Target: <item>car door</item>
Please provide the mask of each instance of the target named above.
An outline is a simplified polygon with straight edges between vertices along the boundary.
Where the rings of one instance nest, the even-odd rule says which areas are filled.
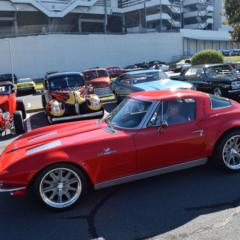
[[[136,147],[137,156],[138,170],[142,172],[160,168],[200,159],[204,157],[204,151],[205,147],[204,138],[204,132],[200,122],[198,119],[198,111],[199,104],[196,99],[193,98],[189,99],[177,99],[169,101],[165,101],[161,102],[152,117],[147,128],[141,130],[136,134],[134,139]],[[157,122],[152,123],[152,119],[156,119],[167,122],[165,118],[168,104],[173,101],[182,103],[182,113],[185,115],[182,121],[174,123],[175,122],[168,123],[166,128],[162,129],[159,128]]]

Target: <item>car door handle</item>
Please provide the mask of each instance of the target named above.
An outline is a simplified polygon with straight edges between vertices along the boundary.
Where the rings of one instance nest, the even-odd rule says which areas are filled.
[[[198,130],[191,132],[194,134],[199,134],[201,136],[205,135],[204,134],[204,130]]]

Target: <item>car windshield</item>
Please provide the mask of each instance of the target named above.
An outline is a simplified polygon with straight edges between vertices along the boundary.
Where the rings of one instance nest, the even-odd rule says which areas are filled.
[[[154,71],[152,72],[148,72],[139,74],[139,73],[134,74],[130,75],[130,77],[132,80],[133,84],[138,84],[142,83],[155,81],[159,80],[168,79],[168,76],[163,72]]]
[[[92,71],[89,71],[84,73],[85,79],[89,81],[97,78],[104,77],[108,77],[108,72],[105,70],[96,70]]]
[[[128,97],[110,113],[105,120],[109,125],[114,126],[121,128],[136,128],[139,126],[143,119],[146,115],[149,109],[153,102],[141,100],[129,97]]]
[[[21,83],[27,83],[32,82],[32,79],[28,78],[24,78],[22,79],[18,79],[18,81],[16,82]]]
[[[231,75],[236,73],[236,71],[229,65],[219,65],[221,66],[216,66],[205,68],[205,73],[206,71],[207,76],[212,77],[222,75]]]
[[[51,77],[49,80],[49,86],[51,91],[60,90],[65,90],[71,88],[76,88],[82,86],[84,86],[84,80],[82,76],[80,75],[65,75],[61,76]]]
[[[0,86],[0,95],[4,95],[12,93],[11,92],[12,87],[9,85],[5,85],[7,86]]]

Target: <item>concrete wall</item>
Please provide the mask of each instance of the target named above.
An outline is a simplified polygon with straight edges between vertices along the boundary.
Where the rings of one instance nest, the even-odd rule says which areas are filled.
[[[165,61],[170,61],[172,57],[183,55],[183,48],[182,37],[180,33],[149,33],[147,34],[110,35],[49,35],[22,37],[14,38],[10,39],[11,43],[13,68],[18,77],[23,77],[42,78],[47,71],[55,70],[62,71],[80,71],[87,68],[99,66],[104,66],[115,65],[124,66],[138,62],[158,59]],[[0,39],[0,74],[11,72],[9,44],[9,40],[4,39]]]

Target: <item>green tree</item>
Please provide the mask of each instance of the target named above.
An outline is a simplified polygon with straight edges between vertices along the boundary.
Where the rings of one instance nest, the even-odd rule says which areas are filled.
[[[206,49],[206,50],[201,51],[195,54],[192,58],[192,65],[212,64],[222,63],[224,62],[224,58],[222,54],[219,52],[215,50],[210,49]]]
[[[233,27],[233,29],[231,32],[231,34],[233,41],[240,42],[240,0],[225,0],[225,14],[227,19],[227,23]]]

